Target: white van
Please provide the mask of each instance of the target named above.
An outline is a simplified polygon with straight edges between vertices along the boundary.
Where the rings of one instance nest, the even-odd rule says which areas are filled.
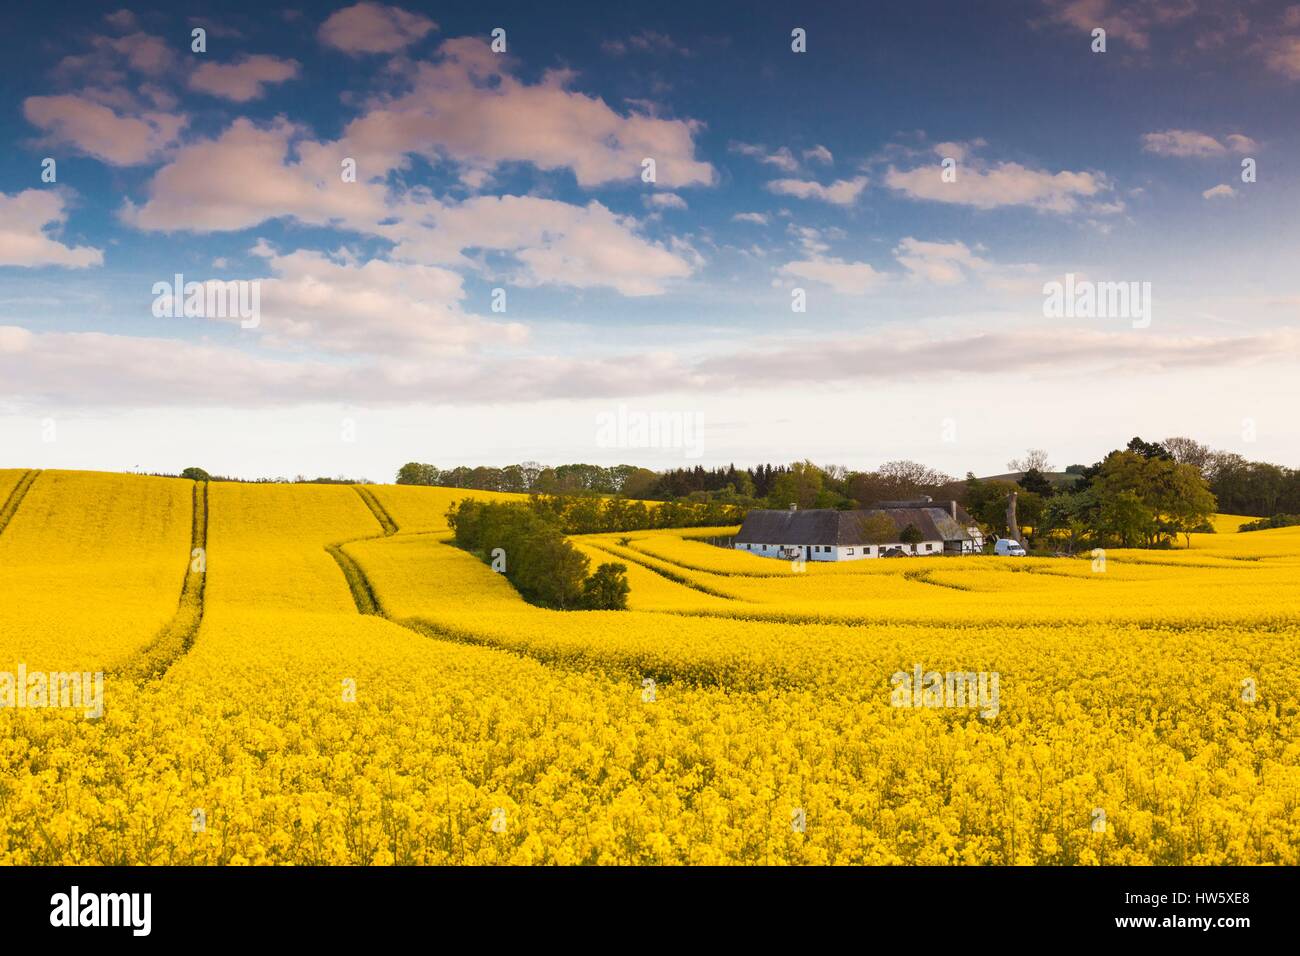
[[[1000,556],[1014,556],[1019,557],[1026,556],[1026,551],[1018,541],[1010,539],[998,539],[995,544],[994,553]]]

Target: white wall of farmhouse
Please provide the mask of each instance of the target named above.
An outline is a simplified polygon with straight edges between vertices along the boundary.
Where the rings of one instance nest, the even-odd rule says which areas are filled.
[[[890,544],[845,546],[837,545],[789,545],[761,544],[736,541],[733,548],[760,556],[790,560],[797,558],[814,561],[849,561],[880,557],[887,551],[897,548],[909,554],[921,556],[944,554],[944,544],[943,540],[931,540],[912,545],[899,542]]]

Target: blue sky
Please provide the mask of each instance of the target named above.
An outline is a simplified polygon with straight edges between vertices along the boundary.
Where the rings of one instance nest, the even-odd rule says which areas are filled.
[[[1300,433],[1283,409],[1294,402],[1297,332],[1297,101],[1300,88],[1300,5],[1179,0],[1037,0],[1022,3],[565,5],[562,12],[535,4],[327,5],[176,4],[124,8],[58,3],[14,12],[3,40],[0,182],[0,465],[173,469],[192,463],[234,474],[348,473],[386,479],[401,462],[632,461],[653,466],[804,457],[862,467],[911,456],[954,472],[997,470],[1027,446],[1048,448],[1057,464],[1094,459],[1131,435],[1187,434],[1252,456],[1297,463]],[[1087,281],[1151,283],[1152,322],[1043,316],[1043,286],[1069,272]],[[189,281],[260,282],[258,327],[213,317],[157,318],[152,287],[179,272]],[[622,405],[635,413],[698,416],[705,438],[698,449],[599,446],[594,421]],[[342,159],[357,161],[356,183],[337,176]],[[495,27],[507,31],[504,55],[488,48]],[[807,52],[791,51],[791,29],[806,30]],[[657,182],[643,182],[641,159],[656,160]],[[193,28],[207,30],[205,52],[190,49]],[[57,181],[41,181],[44,158],[57,161]],[[506,311],[492,311],[492,289],[505,289]],[[1095,28],[1106,30],[1106,52],[1093,52]],[[806,295],[806,312],[791,311],[793,289]]]

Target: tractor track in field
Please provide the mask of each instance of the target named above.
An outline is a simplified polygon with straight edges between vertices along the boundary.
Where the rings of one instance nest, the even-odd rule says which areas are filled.
[[[345,549],[346,545],[360,541],[392,536],[398,532],[399,526],[370,489],[353,483],[352,488],[370,511],[382,529],[382,534],[358,537],[326,545],[325,549],[338,565],[344,576],[359,613],[391,619],[383,610],[370,581],[358,562]]]
[[[4,532],[32,485],[40,473],[40,469],[31,469],[26,471],[16,484],[0,509],[0,535]]]
[[[193,490],[191,549],[176,613],[149,644],[130,658],[116,674],[144,683],[161,679],[175,663],[188,653],[197,638],[204,614],[208,525],[208,482],[195,482]]]
[[[383,529],[385,536],[390,536],[399,532],[399,527],[391,515],[370,489],[363,486],[355,484],[351,486],[375,517]]]
[[[377,536],[370,536],[328,545],[324,548],[339,566],[345,578],[359,613],[387,618],[368,578],[358,562],[344,550],[345,546],[356,541],[371,540]]]
[[[620,560],[628,561],[677,584],[717,598],[743,604],[753,604],[758,602],[721,591],[692,580],[686,576],[666,569],[657,567],[646,560],[616,551],[593,541],[582,541],[583,544]],[[630,547],[621,550],[634,551]],[[664,560],[647,556],[654,560]],[[665,564],[674,564],[665,560]],[[642,552],[635,552],[638,556]]]
[[[905,580],[937,587],[970,593],[976,592],[975,588],[952,583],[933,580],[932,576],[936,569],[929,568],[904,571],[902,576]]]

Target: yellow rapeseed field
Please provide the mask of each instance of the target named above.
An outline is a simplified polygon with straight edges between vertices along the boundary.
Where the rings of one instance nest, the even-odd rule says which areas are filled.
[[[0,863],[591,863],[1300,864],[1300,529],[1194,536],[1190,549],[1048,559],[936,558],[797,567],[692,541],[710,530],[632,532],[573,539],[594,564],[613,559],[629,565],[630,610],[558,613],[525,604],[504,577],[450,544],[443,514],[464,492],[427,488],[208,484],[202,593],[189,576],[196,497],[191,482],[129,476],[1,471],[0,506],[25,479],[30,484],[0,537],[0,672],[25,665],[107,671],[103,717],[35,707],[0,709]],[[898,706],[897,681],[922,671],[997,676],[997,695],[953,706]],[[171,621],[184,639],[156,644],[160,667],[122,668]],[[202,620],[183,613],[182,583]]]

